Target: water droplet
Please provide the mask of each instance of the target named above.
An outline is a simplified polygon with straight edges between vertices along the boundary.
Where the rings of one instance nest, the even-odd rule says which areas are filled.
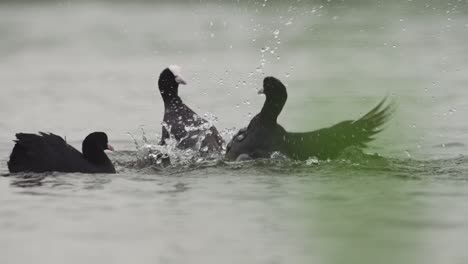
[[[261,51],[263,53],[271,49],[270,48],[270,47],[267,46],[267,47],[262,48]]]
[[[215,34],[213,33],[211,33],[210,36],[212,38],[214,38]]]
[[[406,154],[408,158],[411,158],[411,155],[409,151],[407,150],[405,150],[405,154]]]
[[[280,31],[281,30],[277,29],[272,33],[274,34],[274,38],[278,38],[278,37],[280,33]]]

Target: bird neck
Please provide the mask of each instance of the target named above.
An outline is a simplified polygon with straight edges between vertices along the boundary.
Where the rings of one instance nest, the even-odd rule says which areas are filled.
[[[165,80],[160,80],[159,85],[160,94],[161,94],[163,100],[166,105],[169,105],[180,102],[182,101],[178,95],[178,84],[174,82],[172,82]]]
[[[264,122],[268,124],[275,124],[277,123],[277,119],[283,108],[285,103],[285,100],[280,100],[282,101],[270,99],[272,98],[271,97],[267,97],[267,98],[262,109],[260,113],[260,119]]]
[[[164,98],[163,96],[164,103],[166,108],[171,108],[178,107],[182,102],[181,98],[178,96],[172,96],[169,98]]]
[[[82,149],[84,158],[90,162],[94,164],[100,164],[104,163],[109,160],[109,159],[102,149],[98,148],[96,145],[84,144],[83,143]]]

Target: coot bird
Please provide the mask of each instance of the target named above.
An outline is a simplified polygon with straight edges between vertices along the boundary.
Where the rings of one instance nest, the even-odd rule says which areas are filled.
[[[210,126],[209,123],[198,115],[186,105],[182,101],[178,94],[179,84],[185,85],[186,83],[181,74],[180,67],[172,65],[162,71],[159,78],[158,84],[161,96],[164,102],[164,108],[165,108],[163,121],[162,134],[160,145],[165,145],[167,139],[172,137],[178,142],[177,147],[183,149],[192,149],[199,150],[203,153],[214,153],[222,151],[223,140],[214,126]]]
[[[108,144],[108,138],[106,134],[102,132],[95,132],[88,135],[82,143],[82,154],[77,150],[66,142],[63,138],[54,134],[41,133],[37,134],[18,133],[16,136],[15,145],[8,161],[8,168],[11,173],[24,172],[36,172],[38,173],[55,171],[60,172],[99,173],[116,173],[115,168],[105,153],[104,150],[113,150],[112,146]]]
[[[384,107],[386,98],[381,101],[377,106],[358,120],[349,120],[341,122],[333,126],[310,132],[300,133],[295,133],[287,132],[282,126],[277,123],[277,118],[286,102],[287,98],[287,94],[286,87],[277,79],[273,77],[265,77],[263,84],[263,88],[258,92],[265,94],[266,100],[260,113],[253,118],[247,128],[242,129],[236,134],[228,145],[225,157],[228,160],[238,160],[262,158],[269,158],[273,152],[279,152],[293,159],[300,160],[305,160],[311,157],[315,157],[319,159],[334,159],[348,147],[353,146],[364,148],[366,144],[373,140],[373,136],[381,131],[381,127],[389,118],[393,112],[393,108],[391,103]]]

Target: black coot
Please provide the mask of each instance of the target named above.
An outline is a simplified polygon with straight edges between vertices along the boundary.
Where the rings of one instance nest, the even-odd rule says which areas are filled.
[[[286,102],[287,98],[287,94],[286,87],[277,79],[273,77],[265,77],[263,85],[263,89],[258,92],[266,95],[266,100],[260,113],[252,119],[247,128],[242,129],[236,134],[228,145],[225,157],[228,160],[237,160],[263,158],[269,158],[273,152],[280,152],[291,158],[299,160],[305,160],[311,157],[315,157],[319,159],[334,159],[348,147],[353,146],[364,148],[366,144],[373,140],[373,136],[381,131],[381,127],[389,118],[393,111],[393,104],[389,104],[384,108],[385,98],[378,105],[365,115],[357,120],[350,120],[341,122],[333,126],[310,132],[298,133],[287,132],[282,126],[277,123],[277,118]]]
[[[159,78],[158,84],[161,96],[164,102],[164,108],[165,108],[163,120],[164,124],[162,128],[161,146],[166,144],[166,140],[172,137],[178,142],[178,148],[185,149],[191,148],[206,153],[220,152],[222,149],[223,140],[214,126],[210,126],[209,123],[198,115],[186,105],[182,101],[178,94],[179,84],[186,84],[180,72],[180,67],[172,65],[162,71]]]
[[[19,133],[15,135],[17,139],[8,163],[8,168],[11,173],[24,172],[35,172],[39,173],[56,171],[57,172],[102,173],[116,173],[115,168],[104,151],[113,149],[108,143],[108,138],[106,134],[102,132],[95,132],[88,135],[82,143],[82,154],[77,150],[66,142],[63,138],[54,134],[38,133],[40,134],[33,134]]]

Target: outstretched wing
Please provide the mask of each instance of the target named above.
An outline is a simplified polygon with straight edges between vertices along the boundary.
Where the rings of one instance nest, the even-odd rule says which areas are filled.
[[[384,124],[388,121],[395,109],[393,102],[386,104],[387,98],[384,98],[379,104],[364,116],[357,120],[349,120],[341,122],[333,126],[306,133],[287,133],[286,140],[287,143],[285,152],[291,157],[295,159],[304,160],[313,157],[320,159],[329,159],[337,157],[342,151],[348,147],[353,146],[364,148],[370,141],[374,140],[373,136],[380,132]]]

